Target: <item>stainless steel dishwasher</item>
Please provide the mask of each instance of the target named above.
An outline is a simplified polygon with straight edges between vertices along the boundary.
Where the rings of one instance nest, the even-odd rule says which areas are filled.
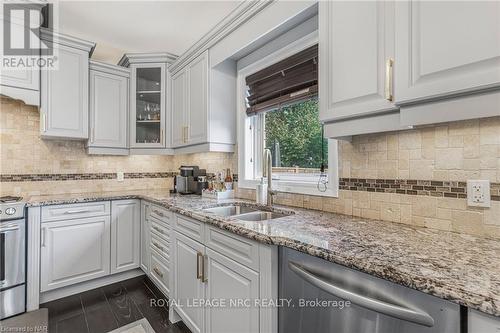
[[[285,333],[430,333],[460,333],[460,309],[458,305],[424,293],[389,282],[355,270],[286,248],[280,248],[280,276],[279,295],[281,299],[291,300],[290,306],[285,305],[279,309],[279,333]]]

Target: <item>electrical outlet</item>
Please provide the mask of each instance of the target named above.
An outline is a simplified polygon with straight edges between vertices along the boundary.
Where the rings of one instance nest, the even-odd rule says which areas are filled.
[[[124,172],[117,172],[117,181],[119,182],[123,182],[124,180]]]
[[[490,184],[490,180],[467,180],[467,197],[469,206],[482,207],[491,207]]]

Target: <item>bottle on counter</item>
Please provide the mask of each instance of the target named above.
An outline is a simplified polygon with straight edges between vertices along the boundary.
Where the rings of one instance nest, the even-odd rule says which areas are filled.
[[[233,181],[229,167],[226,172],[226,176],[224,180],[224,185],[226,190],[232,190],[233,188]]]

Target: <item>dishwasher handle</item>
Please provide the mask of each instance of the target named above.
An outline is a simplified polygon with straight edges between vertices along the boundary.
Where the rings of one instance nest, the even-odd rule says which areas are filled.
[[[357,305],[367,309],[399,319],[429,327],[434,326],[434,320],[428,313],[403,306],[368,297],[345,289],[335,285],[301,267],[296,263],[289,261],[288,263],[288,267],[306,281],[326,292],[337,297],[348,300]]]

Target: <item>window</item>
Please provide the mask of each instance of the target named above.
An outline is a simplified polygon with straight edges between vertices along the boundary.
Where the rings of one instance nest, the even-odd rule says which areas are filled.
[[[239,82],[241,95],[239,99],[241,105],[239,127],[239,188],[254,188],[262,176],[264,148],[270,149],[273,157],[273,186],[278,191],[330,196],[337,196],[338,190],[337,155],[337,141],[324,139],[322,133],[322,125],[319,120],[319,105],[317,95],[317,42],[311,44],[291,45],[239,71]]]

